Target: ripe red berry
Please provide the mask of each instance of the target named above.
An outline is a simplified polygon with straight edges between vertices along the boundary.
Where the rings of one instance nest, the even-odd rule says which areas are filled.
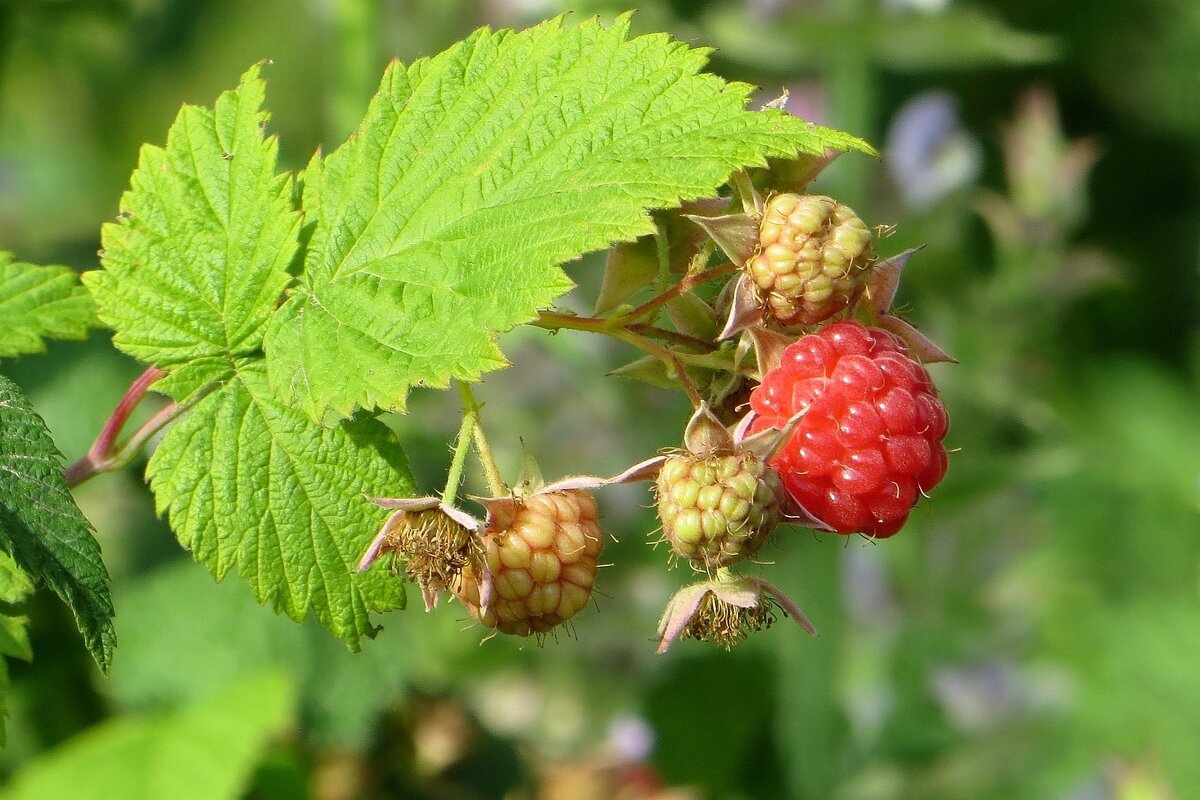
[[[901,528],[919,497],[939,483],[946,471],[947,457],[942,442],[948,427],[947,414],[925,368],[910,357],[902,341],[891,333],[845,320],[803,337],[784,349],[779,366],[769,371],[751,395],[750,404],[756,415],[751,431],[783,426],[795,413],[806,411],[794,433],[773,459],[790,496],[815,518],[841,534],[859,532],[881,538],[892,535]]]

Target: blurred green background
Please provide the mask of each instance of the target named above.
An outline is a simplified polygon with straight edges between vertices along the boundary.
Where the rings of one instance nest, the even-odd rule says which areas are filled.
[[[899,296],[910,317],[962,363],[933,370],[952,416],[950,474],[900,535],[881,543],[781,531],[762,572],[789,590],[822,632],[815,640],[782,624],[729,653],[687,641],[655,657],[653,628],[668,594],[690,577],[644,543],[655,525],[644,488],[613,489],[601,500],[610,543],[597,606],[546,648],[496,638],[485,643],[457,605],[390,614],[380,637],[353,655],[317,626],[297,626],[257,606],[236,578],[216,586],[155,517],[139,464],[81,486],[77,498],[97,529],[114,582],[119,646],[110,679],[97,674],[60,603],[42,595],[31,604],[34,663],[14,662],[8,748],[0,752],[1,796],[17,798],[612,798],[980,799],[1159,800],[1200,797],[1200,433],[1197,387],[1197,269],[1200,258],[1200,5],[1191,0],[746,0],[742,2],[641,0],[634,27],[714,48],[713,71],[763,87],[765,100],[787,87],[791,112],[868,138],[886,158],[844,157],[817,184],[854,206],[869,223],[896,226],[882,253],[926,242]],[[181,102],[208,104],[251,63],[270,58],[268,98],[285,168],[301,167],[316,147],[333,148],[356,124],[387,60],[434,54],[481,24],[520,27],[560,12],[611,15],[626,4],[543,0],[8,0],[0,3],[0,247],[27,261],[96,268],[99,224],[113,218],[142,141],[161,142]],[[517,368],[489,376],[479,391],[490,428],[523,434],[549,476],[581,471],[605,475],[677,441],[686,410],[681,396],[602,375],[635,355],[608,341],[517,330],[505,345]],[[68,458],[79,457],[139,368],[99,335],[2,366],[32,397]],[[440,486],[459,409],[452,395],[423,391],[396,425],[425,488]],[[581,287],[564,304],[590,309],[601,263],[591,257],[569,268]],[[515,435],[497,437],[501,464],[515,471],[520,445]]]

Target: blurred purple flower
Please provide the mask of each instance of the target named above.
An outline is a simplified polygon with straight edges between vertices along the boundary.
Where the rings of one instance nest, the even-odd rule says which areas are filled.
[[[610,721],[608,730],[607,743],[609,751],[619,762],[633,764],[647,761],[655,744],[655,733],[649,722],[639,716],[628,714],[619,714]]]
[[[977,139],[962,128],[955,97],[945,91],[930,91],[910,99],[898,110],[888,130],[885,147],[885,162],[905,203],[917,209],[927,208],[957,190],[973,183],[982,170],[982,149]]]
[[[1069,676],[1052,666],[1024,668],[1012,663],[992,661],[976,665],[946,665],[936,670],[931,679],[932,690],[950,719],[959,730],[970,732],[985,731],[1026,716],[1061,711],[1070,705],[1074,691]]]

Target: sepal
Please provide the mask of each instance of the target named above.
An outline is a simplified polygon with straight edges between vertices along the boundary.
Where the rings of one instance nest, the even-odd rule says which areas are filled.
[[[665,653],[674,642],[681,638],[691,638],[713,642],[728,649],[745,639],[751,633],[770,627],[776,620],[776,609],[791,618],[810,635],[816,635],[816,629],[794,602],[778,587],[757,577],[737,575],[723,569],[715,579],[692,584],[681,589],[669,600],[658,626],[659,643],[658,652]]]
[[[608,252],[600,291],[593,313],[598,316],[610,311],[619,306],[639,291],[652,283],[658,275],[659,269],[656,245],[653,237],[641,237],[635,241],[612,246]]]
[[[709,304],[692,292],[685,292],[670,299],[665,306],[666,313],[677,330],[685,335],[707,341],[711,340],[716,336],[718,323],[717,314]]]
[[[753,342],[760,379],[769,372],[779,367],[781,363],[783,350],[794,341],[792,337],[758,326],[747,329]]]
[[[923,363],[959,363],[952,356],[905,320],[891,312],[902,274],[912,256],[925,247],[923,245],[905,251],[875,264],[863,296],[869,305],[869,321],[877,327],[889,331],[902,339],[912,355]]]
[[[740,266],[756,253],[759,243],[759,228],[757,218],[747,213],[716,216],[684,215],[702,229],[721,249],[733,264]]]
[[[911,257],[924,248],[923,246],[909,249],[873,265],[872,272],[865,289],[864,296],[876,314],[881,315],[889,313],[895,298],[903,271]]]
[[[356,571],[363,572],[382,556],[390,554],[403,561],[405,573],[420,586],[426,610],[430,611],[437,606],[442,592],[453,587],[460,578],[463,567],[477,556],[477,534],[483,524],[477,519],[435,497],[414,498],[374,498],[373,502],[382,508],[393,510],[358,562]]]
[[[742,273],[735,283],[728,317],[718,339],[725,339],[752,327],[761,324],[764,318],[764,307],[757,288],[748,274]]]

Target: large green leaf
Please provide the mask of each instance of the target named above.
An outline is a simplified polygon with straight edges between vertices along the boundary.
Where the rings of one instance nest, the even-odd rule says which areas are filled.
[[[232,800],[244,796],[247,782],[267,743],[285,730],[293,719],[295,700],[292,682],[279,674],[266,673],[243,680],[212,697],[171,714],[122,717],[100,724],[29,764],[0,796],[6,800],[114,800]]]
[[[77,274],[69,268],[60,266],[38,266],[13,261],[10,253],[0,252],[0,357],[45,351],[43,338],[80,339],[85,337],[89,328],[96,324],[95,307],[87,292],[79,283]]]
[[[12,610],[14,605],[21,604],[33,591],[33,583],[7,553],[0,551],[0,746],[7,744],[5,721],[8,713],[7,698],[10,682],[6,658],[15,657],[28,661],[33,658],[27,630],[28,619]]]
[[[256,598],[300,622],[311,610],[318,620],[351,645],[375,630],[368,614],[401,607],[404,600],[403,583],[380,569],[358,575],[353,569],[385,515],[367,498],[411,495],[412,486],[406,461],[388,428],[375,419],[360,418],[327,428],[316,426],[304,413],[281,402],[268,388],[262,360],[237,363],[235,377],[200,401],[185,418],[174,424],[151,458],[147,472],[160,511],[166,511],[181,542],[220,580],[233,568],[249,580]]]
[[[99,305],[101,319],[115,329],[114,343],[133,356],[173,373],[156,387],[182,399],[208,383],[231,376],[235,357],[255,354],[261,347],[264,326],[289,278],[286,269],[296,250],[299,215],[293,208],[290,177],[275,175],[277,142],[263,133],[268,114],[260,110],[266,88],[255,66],[244,75],[239,89],[222,94],[213,110],[185,105],[169,131],[166,148],[144,145],[129,191],[122,197],[119,221],[103,226],[103,270],[85,274],[84,280]]]
[[[103,670],[107,670],[115,643],[108,575],[90,525],[75,504],[64,479],[59,454],[44,423],[15,384],[0,375],[0,548],[12,555],[17,565],[39,585],[46,585],[58,594],[71,608],[87,647]]]
[[[356,407],[402,408],[411,385],[445,386],[450,378],[472,380],[507,363],[494,341],[497,334],[526,321],[573,285],[558,265],[584,253],[654,231],[648,210],[715,193],[734,169],[804,152],[869,148],[858,140],[773,111],[746,112],[751,87],[699,73],[709,54],[659,34],[629,39],[627,16],[606,29],[594,20],[567,28],[559,18],[522,32],[481,30],[434,58],[390,66],[357,134],[325,159],[315,158],[304,175],[304,205],[312,229],[301,285],[272,321],[266,342],[272,385],[293,397],[316,419],[347,415]]]

